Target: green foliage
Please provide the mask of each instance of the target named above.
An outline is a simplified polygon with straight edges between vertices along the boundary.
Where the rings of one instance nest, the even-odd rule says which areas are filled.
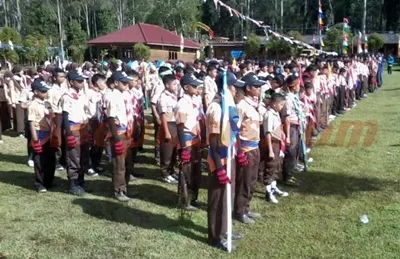
[[[149,58],[151,54],[151,52],[150,47],[147,46],[143,44],[139,43],[140,44],[135,44],[133,48],[134,53],[134,57],[135,59],[140,61],[143,60],[147,61]]]
[[[83,62],[84,58],[84,54],[87,47],[87,34],[82,28],[80,24],[77,20],[72,20],[68,25],[67,32],[67,36],[68,48],[70,55],[73,59],[74,60],[78,62]]]
[[[293,40],[304,41],[303,36],[300,32],[296,31],[289,31],[286,35],[289,37],[295,39]]]
[[[98,12],[98,23],[97,21],[98,28],[98,35],[104,35],[114,31],[117,29],[117,20],[116,16],[115,11],[114,11],[110,9],[103,9]]]
[[[243,46],[243,48],[247,57],[253,57],[257,56],[260,52],[261,42],[260,38],[254,34],[250,34],[247,39]]]
[[[12,42],[14,46],[17,45],[21,44],[21,38],[19,34],[13,29],[9,27],[4,27],[0,32],[0,41],[5,44],[6,44],[10,41]],[[9,48],[3,48],[1,49],[0,50],[0,54],[2,57],[7,59],[13,63],[18,63],[19,59],[19,58],[18,54],[15,49],[13,50]]]
[[[47,46],[48,46],[48,44],[45,37],[44,37],[40,35],[33,36],[35,35],[29,35],[24,39],[23,44],[24,49],[22,53],[26,60],[30,61],[32,63],[37,64],[37,62],[46,60],[49,54]]]
[[[343,24],[339,24],[332,28],[327,32],[325,37],[324,40],[325,47],[322,49],[329,51],[334,51],[338,53],[342,53],[343,47]],[[349,48],[351,48],[353,36],[353,34],[347,31],[348,35],[348,42]]]
[[[286,41],[285,40],[274,37],[271,37],[269,41],[267,42],[266,46],[269,53],[274,56],[278,57],[287,56],[291,56],[295,50],[293,45]]]
[[[374,34],[369,35],[368,40],[368,49],[372,52],[376,52],[383,47],[386,41],[385,40],[382,36],[376,33],[372,33]]]

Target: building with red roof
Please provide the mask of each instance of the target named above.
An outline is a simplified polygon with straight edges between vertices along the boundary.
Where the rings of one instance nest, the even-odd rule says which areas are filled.
[[[150,60],[175,60],[192,61],[199,55],[199,51],[201,47],[199,43],[186,39],[183,40],[183,53],[180,53],[181,41],[181,36],[156,25],[140,23],[138,24],[123,28],[121,30],[110,33],[91,40],[87,43],[96,49],[98,56],[102,49],[108,49],[114,57],[122,59],[133,59],[133,46],[138,43],[143,43],[151,48],[151,53]]]

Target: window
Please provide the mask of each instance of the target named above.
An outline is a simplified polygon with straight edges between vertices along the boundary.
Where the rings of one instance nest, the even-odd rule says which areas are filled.
[[[177,60],[178,58],[177,52],[175,51],[169,51],[169,60]]]

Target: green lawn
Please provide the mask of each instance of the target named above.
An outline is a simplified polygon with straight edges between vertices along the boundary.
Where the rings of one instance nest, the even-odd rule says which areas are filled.
[[[245,235],[244,239],[236,243],[238,251],[229,255],[207,246],[207,220],[205,211],[181,215],[180,210],[176,208],[176,186],[170,186],[159,181],[159,174],[150,154],[151,146],[145,146],[147,151],[137,168],[146,174],[146,179],[133,183],[130,188],[139,191],[140,195],[126,204],[122,204],[111,198],[111,180],[108,175],[88,179],[87,184],[92,193],[84,197],[74,197],[66,193],[67,183],[65,172],[56,172],[56,189],[46,194],[38,195],[33,188],[33,172],[26,166],[25,139],[5,137],[4,144],[0,145],[0,258],[105,258],[290,258],[297,259],[348,258],[373,259],[400,258],[400,168],[399,164],[400,134],[399,126],[400,94],[400,72],[396,72],[391,76],[385,76],[385,85],[379,92],[372,94],[351,111],[333,122],[333,133],[331,138],[318,145],[311,153],[314,160],[308,173],[297,175],[305,183],[299,189],[289,189],[290,196],[280,200],[279,205],[272,205],[264,201],[261,185],[252,203],[254,210],[263,214],[264,218],[251,227],[234,222],[234,230]],[[378,126],[374,142],[370,147],[363,147],[362,141],[372,135],[365,130],[361,132],[361,142],[352,148],[336,144],[334,138],[340,121],[357,121],[374,121]],[[204,174],[204,182],[200,200],[206,201],[206,174]],[[368,215],[370,222],[365,225],[361,224],[359,217],[364,214]],[[349,143],[350,133],[344,140]]]

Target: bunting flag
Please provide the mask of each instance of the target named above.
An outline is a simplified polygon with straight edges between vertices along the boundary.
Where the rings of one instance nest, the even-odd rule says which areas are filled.
[[[181,31],[180,38],[180,53],[183,53],[184,47],[184,39]]]
[[[362,45],[362,35],[361,31],[358,31],[358,38],[357,49],[357,53],[360,54],[363,52]]]
[[[14,50],[14,46],[11,40],[9,40],[8,43],[10,49],[13,50]]]
[[[368,37],[366,33],[364,36],[364,53],[368,53]]]
[[[343,54],[346,55],[348,54],[348,35],[349,29],[349,22],[347,18],[344,18],[343,21]]]
[[[323,20],[325,17],[322,11],[322,5],[320,0],[319,2],[318,17],[318,22],[320,31],[323,31],[323,24],[324,26]]]

